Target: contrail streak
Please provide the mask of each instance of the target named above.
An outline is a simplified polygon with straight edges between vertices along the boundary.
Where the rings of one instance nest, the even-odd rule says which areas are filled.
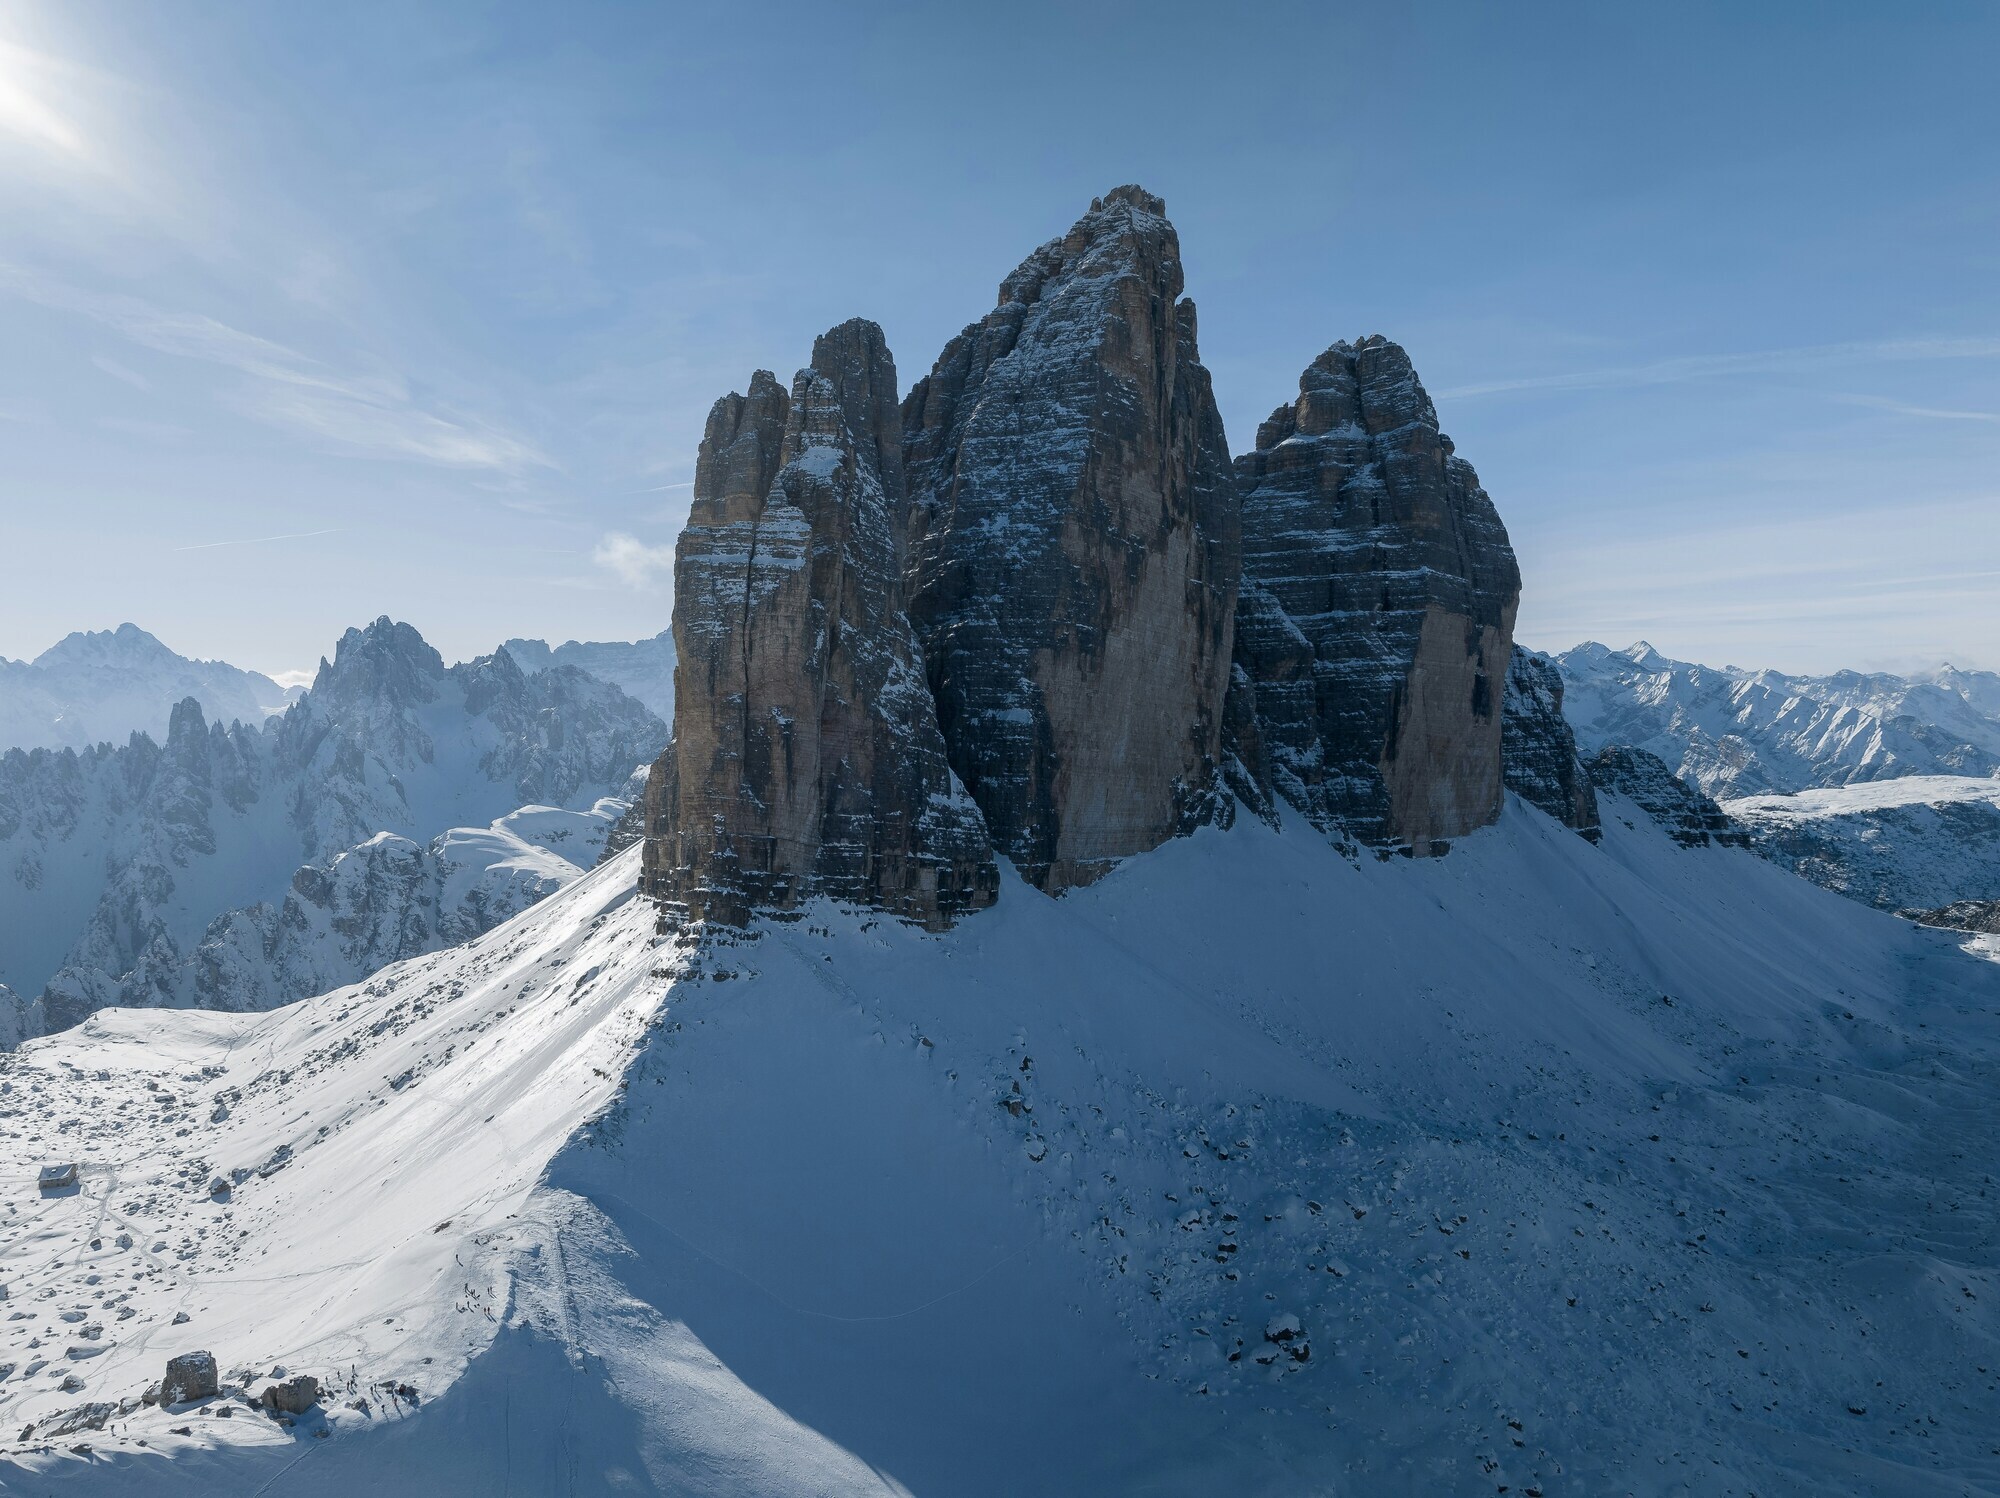
[[[293,539],[301,539],[339,533],[339,527],[311,532],[277,535],[258,538],[243,538],[171,548],[172,552],[181,552],[247,544],[256,544]]]

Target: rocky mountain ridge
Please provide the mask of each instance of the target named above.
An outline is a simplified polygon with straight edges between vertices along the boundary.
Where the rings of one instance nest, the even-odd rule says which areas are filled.
[[[1990,776],[2000,772],[2000,676],[1945,667],[1916,677],[1846,671],[1816,677],[1669,660],[1643,641],[1619,652],[1589,641],[1554,656],[1568,687],[1568,712],[1589,754],[1615,742],[1634,745],[1656,755],[1711,795],[1723,800],[1917,775]]]
[[[1234,464],[1200,354],[1177,238],[1160,198],[1130,185],[1113,190],[1002,281],[995,308],[955,338],[897,408],[894,365],[873,323],[851,322],[825,335],[788,394],[768,372],[716,405],[700,450],[694,510],[677,550],[675,744],[649,783],[645,884],[671,912],[737,923],[823,893],[939,925],[991,901],[997,855],[1033,886],[1057,895],[1245,803],[1266,819],[1294,811],[1335,841],[1428,856],[1499,816],[1518,570],[1503,524],[1468,463],[1457,456],[1403,349],[1378,336],[1330,347]],[[1521,718],[1522,782],[1579,832],[1594,826],[1589,789],[1559,711]]]
[[[526,803],[583,811],[622,789],[633,767],[658,753],[666,727],[616,689],[567,667],[526,674],[503,652],[449,668],[412,628],[385,619],[346,634],[305,698],[259,729],[210,723],[192,698],[175,707],[164,744],[137,733],[123,746],[7,753],[0,766],[0,980],[37,1005],[47,1026],[60,1027],[109,1002],[184,1002],[182,974],[215,918],[264,903],[279,909],[301,865],[323,865],[385,831],[424,845],[450,827],[483,827]]]

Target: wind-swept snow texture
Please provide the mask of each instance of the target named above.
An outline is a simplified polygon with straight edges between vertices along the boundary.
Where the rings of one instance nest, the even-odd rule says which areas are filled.
[[[1055,901],[1008,877],[998,906],[942,935],[821,905],[751,937],[678,946],[634,897],[631,851],[482,938],[267,1016],[113,1011],[0,1059],[0,1488],[27,1493],[748,1494],[1989,1494],[2000,1490],[1995,1090],[2000,1068],[2000,968],[1993,940],[1924,930],[1842,901],[1738,849],[1679,849],[1622,797],[1605,794],[1597,848],[1517,801],[1443,860],[1349,863],[1310,827],[1204,828]],[[227,1393],[196,1408],[127,1407],[178,1352],[213,1350],[229,1387],[279,1367],[322,1379],[322,1404],[288,1429]],[[75,1160],[80,1184],[39,1195],[36,1168]]]

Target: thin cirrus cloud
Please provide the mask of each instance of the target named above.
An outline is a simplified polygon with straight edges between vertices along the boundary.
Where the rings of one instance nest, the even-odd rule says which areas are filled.
[[[202,314],[171,311],[125,294],[91,292],[11,267],[0,267],[0,287],[45,306],[90,318],[143,348],[231,369],[251,378],[249,385],[230,400],[245,415],[368,456],[403,459],[510,474],[554,464],[530,444],[486,424],[425,411],[413,401],[401,380],[390,376],[345,376],[294,350]],[[132,374],[107,360],[98,360],[98,366],[122,379]]]
[[[2000,423],[2000,412],[1950,409],[1912,405],[1889,398],[1864,395],[1844,394],[1832,398],[1842,403],[1883,410],[1894,414],[1925,419],[1985,423]]]
[[[138,372],[110,358],[100,355],[93,357],[91,362],[102,372],[141,391],[151,392],[153,388],[151,381]]]
[[[651,546],[628,534],[613,532],[605,535],[594,548],[592,560],[598,567],[612,574],[628,587],[642,589],[653,586],[659,578],[671,575],[674,562],[674,546],[665,544]]]
[[[1637,365],[1547,374],[1469,384],[1436,392],[1438,399],[1458,399],[1537,390],[1598,390],[1679,383],[1735,374],[1788,374],[1867,363],[2000,358],[2000,338],[1920,338],[1852,342],[1730,354],[1691,355]],[[1942,415],[1914,408],[1906,414]]]

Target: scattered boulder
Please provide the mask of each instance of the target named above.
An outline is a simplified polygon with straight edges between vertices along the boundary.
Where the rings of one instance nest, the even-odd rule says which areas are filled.
[[[220,1392],[218,1365],[212,1353],[204,1349],[176,1356],[168,1362],[165,1375],[160,1386],[160,1400],[164,1405],[183,1404],[214,1397]]]
[[[259,1402],[268,1410],[291,1415],[303,1415],[318,1403],[322,1392],[317,1378],[309,1374],[297,1374],[288,1379],[267,1385],[259,1396]]]

